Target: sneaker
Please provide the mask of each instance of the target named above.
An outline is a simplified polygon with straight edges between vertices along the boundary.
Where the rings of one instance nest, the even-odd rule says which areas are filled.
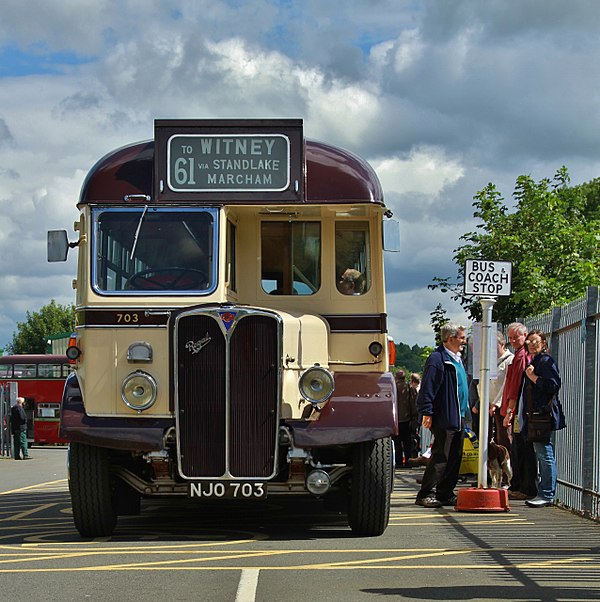
[[[529,499],[525,501],[526,505],[530,507],[540,508],[553,505],[553,500],[549,500],[544,498],[538,497],[533,498],[535,499]]]
[[[445,500],[440,500],[441,505],[444,506],[455,506],[458,500],[456,495],[452,495],[451,497]]]
[[[512,500],[526,500],[530,497],[526,495],[526,494],[519,491],[509,491],[508,494],[508,498]]]
[[[442,503],[433,496],[431,495],[423,498],[418,498],[415,500],[415,504],[428,508],[434,508],[441,507]]]
[[[29,456],[25,456],[21,459],[26,460],[32,459],[32,457],[28,455]]]

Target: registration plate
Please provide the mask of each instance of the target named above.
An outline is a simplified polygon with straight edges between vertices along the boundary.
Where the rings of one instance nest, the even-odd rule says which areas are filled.
[[[243,482],[204,481],[190,483],[189,492],[190,497],[208,498],[217,499],[229,498],[240,499],[262,499],[266,497],[266,484],[261,482]]]

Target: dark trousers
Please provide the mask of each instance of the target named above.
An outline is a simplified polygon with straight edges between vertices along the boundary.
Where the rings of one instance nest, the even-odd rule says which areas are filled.
[[[501,410],[497,409],[494,415],[495,427],[495,441],[498,445],[502,445],[507,448],[508,451],[511,452],[512,438],[512,425],[508,427],[504,427],[503,423],[504,417],[500,415],[500,411]]]
[[[442,502],[454,496],[454,489],[457,484],[462,457],[465,432],[463,427],[460,431],[450,431],[433,427],[431,431],[434,438],[431,457],[428,463],[423,476],[421,488],[417,496],[418,500],[424,498],[435,492],[435,497]]]
[[[511,451],[511,463],[513,471],[513,477],[509,488],[513,491],[518,491],[530,496],[537,496],[537,457],[533,447],[533,443],[526,441],[525,437],[520,433],[513,433]]]
[[[27,435],[26,431],[19,431],[13,434],[13,455],[14,459],[19,459],[22,452],[22,457],[28,457],[28,450]]]
[[[398,425],[399,431],[399,435],[394,438],[396,459],[396,467],[409,466],[408,461],[412,454],[413,441],[410,429],[410,422],[399,422]]]

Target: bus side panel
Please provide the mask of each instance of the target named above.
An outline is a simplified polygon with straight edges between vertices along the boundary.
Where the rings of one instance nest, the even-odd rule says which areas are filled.
[[[293,436],[295,445],[299,447],[319,447],[357,443],[396,435],[398,431],[396,394],[396,386],[392,373],[337,373],[335,377],[336,387],[335,392],[318,416],[317,420],[303,421],[287,420]]]
[[[60,419],[40,419],[37,415],[34,419],[34,444],[63,444],[67,443],[66,439],[61,438],[59,433]]]

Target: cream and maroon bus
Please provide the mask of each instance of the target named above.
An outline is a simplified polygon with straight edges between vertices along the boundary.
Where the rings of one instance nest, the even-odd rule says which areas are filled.
[[[66,260],[68,249],[77,247],[76,336],[67,352],[77,368],[67,381],[62,402],[61,434],[70,442],[69,481],[75,525],[83,537],[111,535],[119,515],[138,513],[141,498],[187,496],[198,501],[233,498],[251,501],[280,496],[318,496],[343,502],[352,532],[363,537],[382,534],[388,523],[393,475],[393,436],[397,430],[395,381],[389,371],[383,259],[384,231],[397,226],[384,204],[380,182],[368,162],[341,148],[304,138],[302,120],[156,120],[154,140],[136,143],[109,153],[92,168],[84,181],[78,205],[77,240],[69,242],[66,230],[48,232],[48,261]]]

